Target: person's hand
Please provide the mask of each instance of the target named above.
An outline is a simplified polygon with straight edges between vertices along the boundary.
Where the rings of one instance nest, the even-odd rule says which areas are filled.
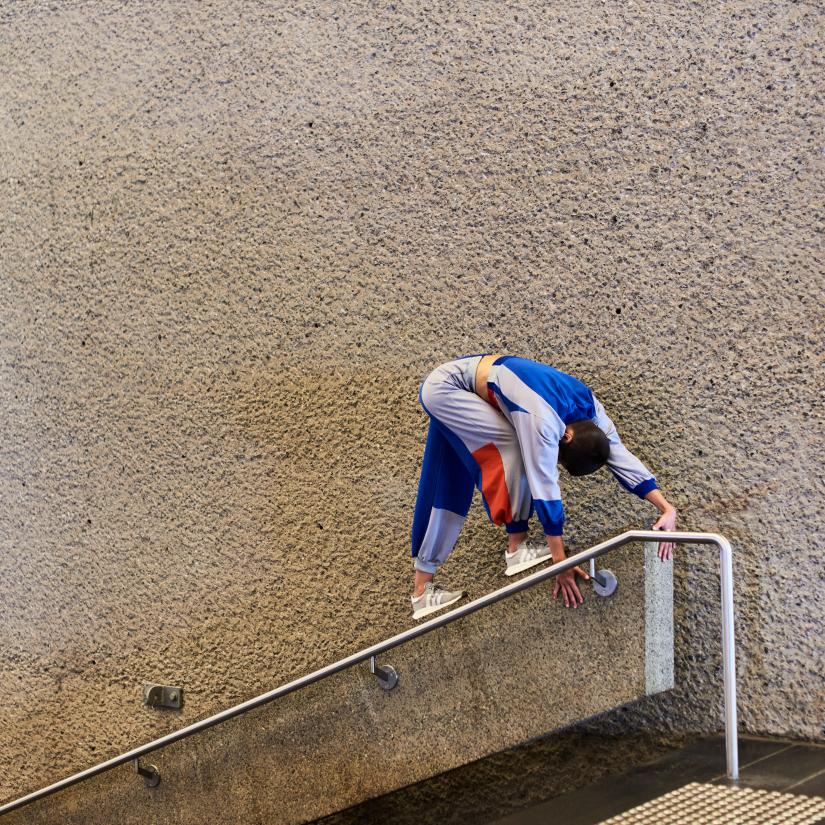
[[[676,508],[670,507],[663,512],[660,517],[652,526],[652,530],[657,530],[674,531],[676,522]],[[658,553],[659,557],[663,562],[667,560],[671,559],[674,546],[674,542],[661,542],[658,546]]]
[[[580,592],[576,582],[576,575],[582,576],[585,580],[589,580],[590,576],[580,567],[576,566],[556,575],[554,584],[553,597],[555,600],[559,592],[561,592],[566,607],[576,607],[583,602],[583,597]]]

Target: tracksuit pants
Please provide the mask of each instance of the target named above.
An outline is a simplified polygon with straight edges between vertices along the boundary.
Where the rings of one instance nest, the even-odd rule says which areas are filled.
[[[533,502],[515,430],[502,413],[475,393],[475,373],[483,354],[454,359],[439,366],[426,376],[419,388],[419,401],[430,419],[412,525],[412,556],[415,569],[433,573],[443,564],[454,547],[467,515],[475,487],[479,489],[489,518],[496,525],[504,525],[508,533],[526,532],[533,510]]]

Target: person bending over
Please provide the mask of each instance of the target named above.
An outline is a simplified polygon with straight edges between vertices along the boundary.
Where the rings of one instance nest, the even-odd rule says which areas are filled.
[[[574,476],[593,473],[605,464],[623,488],[655,506],[661,514],[653,529],[674,530],[677,512],[661,492],[651,471],[623,445],[603,406],[583,382],[548,365],[518,356],[485,353],[462,357],[442,364],[428,374],[419,387],[419,401],[430,419],[412,525],[412,553],[414,569],[413,617],[419,619],[458,601],[465,591],[451,591],[433,583],[434,575],[451,553],[466,517],[475,487],[480,490],[485,509],[492,523],[505,526],[509,545],[504,554],[506,575],[512,575],[551,559],[557,563],[565,558],[563,535],[564,514],[558,482],[558,463]],[[561,593],[566,607],[575,607],[583,601],[576,577],[590,578],[579,566],[556,575],[553,597]],[[535,511],[545,533],[546,547],[527,544],[528,521]],[[673,543],[661,542],[658,551],[662,561],[671,559]]]

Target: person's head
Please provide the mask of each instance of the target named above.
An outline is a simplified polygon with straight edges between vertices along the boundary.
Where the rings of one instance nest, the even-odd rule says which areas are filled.
[[[564,435],[559,444],[559,461],[571,475],[576,476],[586,475],[594,472],[606,463],[610,449],[609,440],[603,431],[591,420],[580,420],[567,425]]]

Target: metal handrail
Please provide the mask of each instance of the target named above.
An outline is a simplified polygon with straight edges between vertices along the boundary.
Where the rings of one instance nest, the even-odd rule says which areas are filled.
[[[724,665],[724,686],[727,774],[730,780],[738,780],[738,762],[732,568],[732,550],[727,538],[713,533],[648,530],[637,530],[623,533],[441,615],[279,687],[117,756],[13,801],[0,806],[0,815],[11,811],[119,765],[135,760],[144,755],[220,723],[379,654],[505,598],[616,548],[635,541],[713,544],[719,548],[722,610],[722,646]]]

